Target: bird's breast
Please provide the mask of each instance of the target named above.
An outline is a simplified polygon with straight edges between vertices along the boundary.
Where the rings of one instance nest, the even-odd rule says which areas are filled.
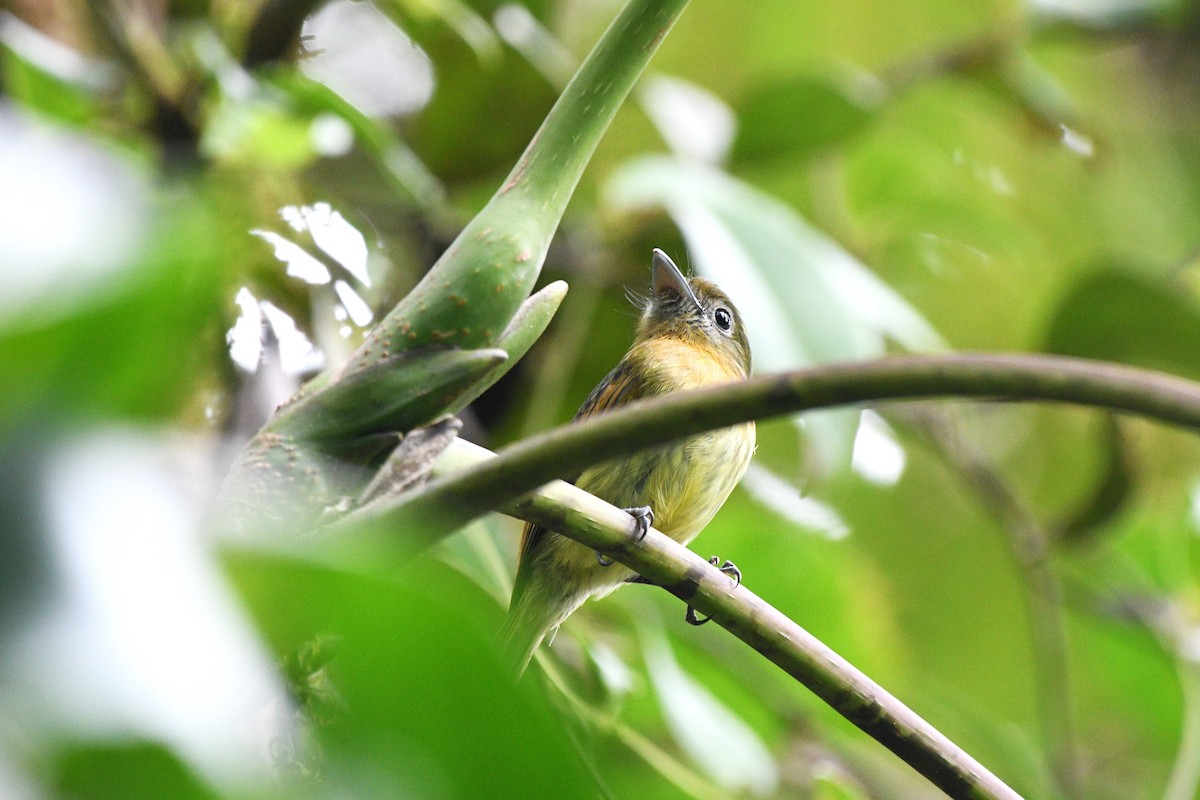
[[[577,485],[619,507],[650,506],[655,514],[655,527],[676,540],[689,543],[714,516],[743,475],[755,448],[755,425],[751,422],[696,435],[667,445],[654,447],[586,470]],[[745,377],[739,368],[727,360],[679,342],[658,342],[630,355],[643,359],[641,373],[645,382],[643,397],[696,389],[736,381]]]
[[[633,349],[629,356],[639,362],[648,383],[647,394],[655,395],[702,388],[742,380],[746,377],[744,369],[725,351],[707,343],[672,337],[663,337],[642,342]]]

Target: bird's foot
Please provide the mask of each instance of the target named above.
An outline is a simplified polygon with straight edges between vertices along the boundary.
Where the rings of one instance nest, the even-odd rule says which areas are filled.
[[[719,565],[719,570],[733,579],[735,588],[740,585],[742,575],[740,570],[732,561],[726,560]],[[697,617],[695,609],[689,605],[685,614],[685,621],[689,624],[696,626],[702,625],[710,621],[710,617],[701,618]],[[720,561],[720,557],[714,555],[709,560],[710,565],[717,566]]]
[[[634,518],[634,534],[636,541],[642,541],[653,524],[654,516],[652,509],[648,506],[640,506],[622,509]],[[605,567],[612,565],[614,561],[598,551],[596,555],[597,562],[600,566]]]
[[[640,506],[622,509],[634,518],[634,534],[637,541],[643,540],[654,521],[654,513],[650,506]]]

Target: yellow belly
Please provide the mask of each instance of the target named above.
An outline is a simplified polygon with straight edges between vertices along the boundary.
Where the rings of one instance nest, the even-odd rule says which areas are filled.
[[[698,435],[592,467],[575,482],[581,488],[621,508],[649,506],[654,514],[654,527],[682,544],[689,544],[718,511],[745,472],[755,448],[755,424],[751,422]],[[550,534],[545,541],[539,579],[541,590],[558,595],[555,602],[561,604],[559,622],[589,596],[603,596],[634,575],[622,565],[599,566],[593,551],[565,537]],[[645,397],[735,381],[744,377],[734,365],[691,348],[681,341],[656,340],[636,345],[626,357],[642,361]]]
[[[619,507],[650,506],[655,515],[654,526],[677,541],[687,545],[714,516],[744,473],[754,449],[755,429],[753,422],[731,428],[714,431],[589,469],[578,480],[577,485]]]
[[[753,422],[700,435],[681,442],[594,467],[583,474],[578,482],[580,487],[619,507],[649,506],[654,514],[654,526],[680,543],[687,544],[704,528],[720,508],[744,473],[754,449],[755,431]],[[633,576],[634,572],[618,564],[604,567],[598,564],[594,551],[565,537],[553,534],[545,543],[546,551],[542,568],[548,591],[563,592],[562,601],[570,594],[575,598],[563,604],[560,621],[589,596],[604,596]]]

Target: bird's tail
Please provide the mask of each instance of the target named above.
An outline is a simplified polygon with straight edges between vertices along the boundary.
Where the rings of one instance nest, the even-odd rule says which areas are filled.
[[[543,640],[548,630],[547,621],[548,615],[545,610],[537,608],[531,600],[528,593],[514,594],[508,615],[500,631],[500,643],[505,660],[515,675],[519,676],[524,673],[534,653]]]

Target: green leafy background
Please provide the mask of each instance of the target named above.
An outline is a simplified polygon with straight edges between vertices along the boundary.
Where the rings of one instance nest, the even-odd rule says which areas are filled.
[[[371,28],[406,32],[433,78],[428,102],[388,115],[312,77],[324,40],[302,61],[242,71],[236,60],[257,5],[216,0],[91,13],[86,4],[19,2],[0,21],[0,214],[0,577],[0,777],[24,797],[937,797],[917,775],[716,626],[692,629],[666,593],[635,586],[578,612],[522,683],[505,676],[492,639],[502,617],[520,525],[489,517],[426,554],[316,561],[211,534],[211,498],[235,451],[298,385],[271,345],[255,373],[233,365],[227,340],[241,287],[289,315],[333,366],[343,362],[371,326],[347,321],[332,288],[294,278],[254,230],[276,232],[349,282],[334,256],[280,218],[280,209],[326,203],[363,236],[371,284],[350,281],[378,319],[407,292],[504,179],[570,73],[620,7],[617,2],[533,1],[520,7],[476,0],[375,0]],[[493,448],[565,421],[627,347],[635,317],[623,293],[645,289],[651,246],[718,280],[749,314],[757,364],[765,371],[907,350],[1020,350],[1116,360],[1200,379],[1200,60],[1200,5],[1182,0],[1111,2],[694,0],[602,142],[554,240],[539,285],[563,278],[571,288],[551,329],[516,368],[463,413],[466,436]],[[880,409],[884,462],[851,412],[761,424],[755,470],[696,544],[737,562],[751,588],[872,676],[1028,798],[1196,798],[1200,778],[1200,446],[1194,434],[1081,409],[930,402]],[[226,724],[241,749],[198,744],[186,705],[150,715],[145,669],[173,694],[220,707],[226,633],[260,670],[275,705]],[[197,601],[159,555],[153,530],[175,519],[212,593]],[[94,575],[128,574],[155,616],[128,618]],[[381,93],[418,85],[422,75],[365,71],[349,82]],[[205,639],[177,608],[222,619]]]

